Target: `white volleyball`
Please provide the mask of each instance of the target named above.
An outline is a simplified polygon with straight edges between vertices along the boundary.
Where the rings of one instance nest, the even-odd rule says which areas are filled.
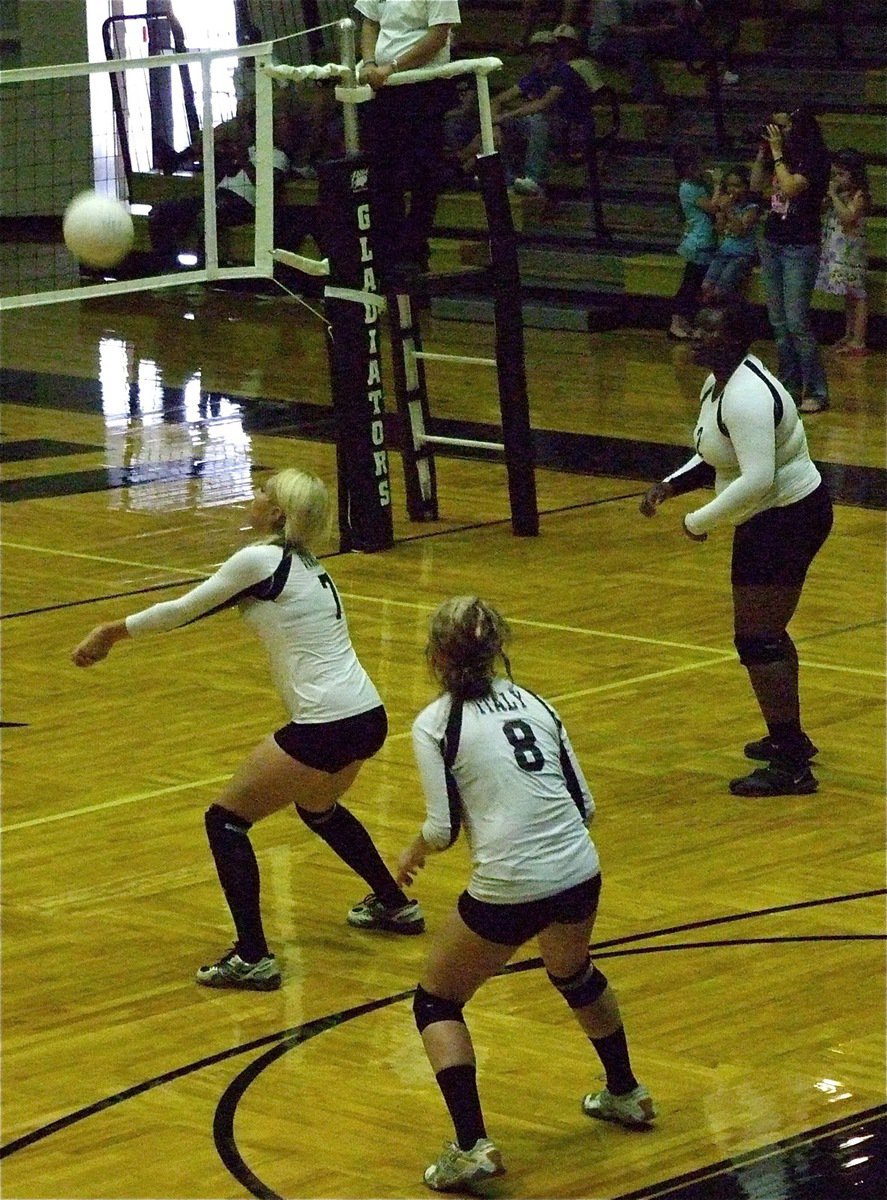
[[[132,247],[135,233],[132,218],[125,205],[115,198],[101,195],[93,191],[86,191],[77,195],[69,204],[63,217],[63,236],[69,251],[81,262],[90,267],[107,268],[117,265],[129,252]]]

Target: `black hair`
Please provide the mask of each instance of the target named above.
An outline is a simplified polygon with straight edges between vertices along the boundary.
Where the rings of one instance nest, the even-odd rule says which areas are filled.
[[[832,157],[832,165],[840,167],[847,172],[853,185],[858,191],[862,191],[869,200],[870,198],[870,188],[865,157],[862,153],[852,148],[844,148],[836,152]]]
[[[704,304],[697,314],[697,320],[703,312],[720,314],[722,333],[743,357],[758,335],[758,318],[751,306],[740,296],[727,295]]]

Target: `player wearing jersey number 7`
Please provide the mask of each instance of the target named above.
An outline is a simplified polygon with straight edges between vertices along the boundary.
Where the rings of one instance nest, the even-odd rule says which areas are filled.
[[[473,1190],[504,1171],[500,1149],[488,1138],[477,1089],[474,1050],[461,1010],[484,981],[497,974],[524,943],[535,936],[552,985],[561,993],[605,1066],[607,1087],[585,1096],[582,1106],[586,1115],[636,1128],[648,1127],[655,1115],[651,1097],[633,1075],[617,1000],[603,973],[591,962],[588,946],[596,915],[601,881],[598,854],[586,831],[595,805],[559,715],[544,700],[513,682],[504,649],[509,630],[501,615],[480,599],[468,596],[445,601],[432,617],[426,657],[442,692],[417,718],[413,727],[414,750],[426,797],[427,817],[418,836],[399,859],[398,882],[408,886],[429,855],[449,848],[463,824],[471,847],[473,874],[454,911],[437,936],[415,995],[413,1014],[455,1128],[455,1140],[424,1173],[424,1182],[435,1191]]]
[[[248,834],[253,823],[292,803],[305,824],[372,888],[372,895],[348,914],[350,925],[408,933],[421,933],[425,923],[416,901],[409,901],[382,860],[364,826],[338,801],[354,781],[364,761],[379,751],[387,735],[387,717],[378,692],[354,652],[338,591],[313,551],[328,531],[330,510],[328,492],[320,478],[292,468],[273,475],[255,494],[249,518],[258,541],[234,553],[211,577],[181,597],[96,627],[72,652],[74,664],[88,668],[106,657],[117,641],[171,630],[235,605],[266,646],[273,677],[291,721],[258,744],[205,815],[206,831],[221,885],[235,925],[237,942],[228,954],[197,972],[196,981],[208,987],[271,990],[280,986],[281,974],[265,939],[260,910],[258,865]]]
[[[746,744],[745,755],[769,764],[729,783],[733,794],[756,797],[815,793],[818,784],[808,764],[817,751],[800,722],[797,651],[786,629],[798,605],[808,568],[830,532],[833,518],[830,496],[808,450],[804,429],[791,395],[750,351],[755,321],[741,301],[725,301],[699,310],[692,338],[694,362],[711,370],[702,388],[702,405],[695,433],[696,453],[686,464],[646,492],[639,508],[649,518],[665,500],[714,482],[716,497],[683,517],[684,532],[695,541],[705,541],[709,531],[727,523],[734,526],[731,570],[735,644],[741,662],[745,667],[769,733],[763,738]]]

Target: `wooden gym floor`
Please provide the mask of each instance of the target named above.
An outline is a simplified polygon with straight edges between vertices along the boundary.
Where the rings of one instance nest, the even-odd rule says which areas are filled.
[[[193,985],[193,971],[230,945],[229,925],[205,843],[202,813],[247,749],[282,720],[259,649],[230,612],[150,643],[126,644],[89,673],[71,667],[68,651],[95,622],[138,609],[205,575],[239,543],[253,475],[298,462],[335,481],[322,324],[291,302],[205,290],[56,306],[8,314],[3,323],[3,966],[3,1197],[413,1197],[449,1128],[408,1008],[429,940],[359,933],[343,921],[363,887],[300,823],[282,814],[255,828],[267,929],[286,976],[274,994],[213,993]],[[389,706],[392,735],[348,799],[391,862],[423,818],[409,743],[410,720],[432,694],[421,655],[428,613],[443,596],[477,590],[513,619],[515,676],[558,704],[596,795],[604,884],[596,956],[620,994],[636,1070],[660,1106],[656,1130],[636,1135],[583,1118],[578,1098],[596,1084],[600,1068],[529,947],[469,1005],[489,1126],[509,1169],[492,1194],[503,1197],[873,1197],[887,1162],[884,1081],[884,355],[831,365],[833,410],[807,420],[811,448],[840,499],[834,533],[813,568],[796,622],[806,725],[819,747],[819,794],[758,803],[729,796],[725,782],[746,767],[740,747],[762,729],[731,643],[727,533],[698,546],[680,535],[681,500],[646,522],[636,510],[645,483],[682,457],[697,410],[700,373],[658,332],[527,332],[528,375],[539,450],[540,538],[512,538],[501,465],[440,456],[441,521],[417,527],[405,520],[399,459],[392,453],[397,545],[384,555],[328,555],[358,650]],[[445,430],[493,424],[497,410],[489,374],[429,365],[433,409]],[[417,887],[432,936],[467,878],[462,844],[429,864]],[[428,320],[425,348],[483,352],[490,329]]]

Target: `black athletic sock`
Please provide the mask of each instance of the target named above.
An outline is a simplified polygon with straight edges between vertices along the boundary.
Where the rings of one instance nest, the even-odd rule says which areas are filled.
[[[601,1038],[590,1039],[605,1069],[608,1091],[615,1095],[624,1095],[638,1086],[638,1082],[632,1071],[624,1028],[620,1026],[614,1033]]]
[[[776,745],[780,754],[790,765],[797,765],[806,764],[809,760],[808,746],[809,742],[802,730],[799,719],[787,721],[768,723],[768,732]]]
[[[408,903],[408,898],[396,882],[378,852],[367,830],[349,810],[340,804],[335,804],[333,808],[321,813],[315,813],[296,806],[298,814],[310,829],[326,842],[342,861],[358,874],[386,907],[400,907]]]
[[[248,834],[252,824],[214,803],[205,813],[205,822],[209,843],[221,885],[237,931],[236,952],[247,962],[256,962],[269,953],[260,913],[260,883],[258,865]]]
[[[770,736],[779,743],[798,741],[802,740],[803,734],[800,721],[796,719],[792,720],[767,723]]]
[[[444,1068],[435,1076],[453,1122],[457,1143],[462,1150],[470,1150],[478,1140],[487,1136],[477,1088],[475,1063],[467,1063]]]

